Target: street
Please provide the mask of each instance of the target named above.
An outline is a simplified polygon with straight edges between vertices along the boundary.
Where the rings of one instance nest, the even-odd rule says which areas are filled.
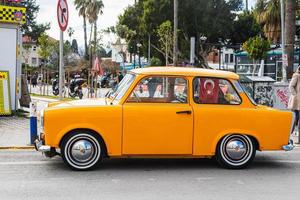
[[[93,171],[81,172],[72,171],[64,165],[60,157],[49,159],[42,157],[40,153],[32,151],[0,151],[0,189],[1,199],[95,199],[107,200],[122,199],[138,200],[145,199],[151,200],[156,199],[220,199],[224,200],[243,199],[274,200],[278,199],[293,200],[299,199],[300,171],[300,149],[296,148],[293,152],[258,152],[255,160],[249,169],[241,170],[227,170],[220,168],[214,160],[200,159],[119,159],[105,160],[100,168]]]

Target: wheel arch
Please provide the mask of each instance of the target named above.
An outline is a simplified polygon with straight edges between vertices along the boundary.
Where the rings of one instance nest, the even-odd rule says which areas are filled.
[[[100,143],[103,147],[103,155],[104,157],[108,157],[107,145],[106,144],[104,139],[101,134],[96,131],[92,129],[86,128],[77,128],[75,129],[69,130],[66,134],[65,133],[61,139],[60,138],[59,145],[60,149],[61,147],[62,141],[67,137],[70,135],[76,134],[76,132],[85,132],[94,134],[97,138]]]
[[[253,142],[256,149],[256,150],[260,150],[260,148],[259,137],[255,134],[241,132],[237,131],[239,132],[233,131],[235,132],[222,133],[224,134],[219,135],[215,141],[214,140],[214,144],[212,148],[212,152],[216,153],[216,148],[217,150],[218,145],[222,140],[225,137],[229,135],[245,135],[249,137]]]

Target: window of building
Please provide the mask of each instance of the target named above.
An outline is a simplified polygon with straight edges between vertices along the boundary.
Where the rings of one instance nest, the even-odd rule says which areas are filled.
[[[230,63],[234,63],[234,54],[230,54]]]
[[[194,101],[199,104],[215,104],[236,105],[241,104],[241,99],[233,86],[228,80],[216,78],[195,78],[193,82],[193,91]]]
[[[225,63],[228,63],[229,59],[229,54],[225,54]]]
[[[154,103],[188,103],[188,94],[187,96],[188,86],[187,82],[184,78],[172,77],[147,77],[141,81],[135,88],[129,98],[128,102]]]
[[[34,56],[31,60],[32,65],[37,65],[37,58],[34,58]]]
[[[34,46],[33,47],[33,51],[36,51],[36,48],[38,47]]]

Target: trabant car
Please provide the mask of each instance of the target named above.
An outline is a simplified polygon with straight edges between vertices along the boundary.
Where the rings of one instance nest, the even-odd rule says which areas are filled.
[[[61,155],[66,165],[75,170],[88,170],[97,166],[103,158],[132,158],[136,157],[143,158],[196,158],[207,157],[216,158],[219,164],[225,168],[238,169],[247,167],[253,160],[257,151],[282,150],[293,150],[293,145],[289,139],[294,127],[295,118],[291,112],[278,110],[256,104],[243,89],[239,82],[239,77],[236,73],[215,70],[179,67],[151,67],[131,70],[116,87],[103,98],[50,103],[41,113],[41,133],[36,141],[36,148],[47,156]]]

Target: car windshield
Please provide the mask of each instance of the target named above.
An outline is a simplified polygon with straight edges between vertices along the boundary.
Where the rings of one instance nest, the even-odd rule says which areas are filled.
[[[111,97],[116,100],[120,100],[124,95],[130,86],[133,82],[135,78],[135,75],[133,74],[126,74],[124,78],[122,80],[114,89],[111,93],[110,96]]]

